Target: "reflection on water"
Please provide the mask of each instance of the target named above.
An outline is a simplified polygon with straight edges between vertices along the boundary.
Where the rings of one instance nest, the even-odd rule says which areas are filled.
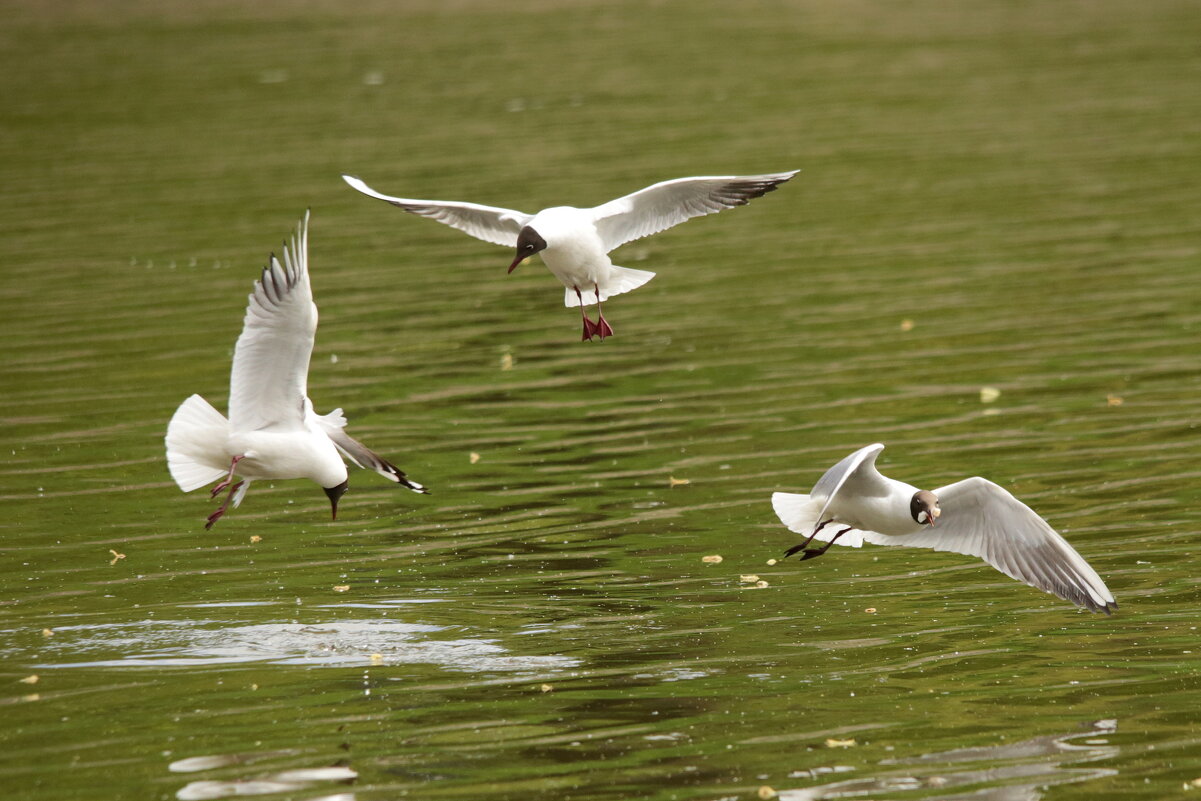
[[[1108,745],[1103,736],[1117,732],[1117,720],[1102,720],[1092,723],[1088,731],[1063,735],[1038,737],[1011,744],[957,749],[907,758],[882,760],[879,766],[907,765],[922,766],[920,773],[910,769],[892,770],[866,778],[858,778],[807,788],[785,790],[779,793],[781,801],[818,801],[822,799],[864,797],[883,798],[902,792],[904,798],[935,798],[945,801],[1035,801],[1043,797],[1042,788],[1114,775],[1118,772],[1111,768],[1081,768],[1074,765],[1118,756],[1120,747]],[[792,775],[819,777],[820,771],[808,771]],[[827,769],[833,772],[854,770],[846,765]],[[973,789],[957,793],[947,791],[969,787]],[[925,795],[914,795],[924,789]]]
[[[191,781],[176,792],[176,798],[180,801],[203,801],[239,796],[251,796],[307,790],[328,782],[351,783],[359,775],[347,766],[296,768],[272,772],[263,772],[254,778]],[[167,769],[172,772],[192,772],[217,769],[265,759],[275,754],[251,754],[247,755],[223,755],[191,758],[171,763]],[[354,793],[339,793],[311,799],[311,801],[355,801]]]
[[[557,656],[525,656],[512,654],[494,640],[478,638],[432,639],[446,627],[384,620],[350,620],[313,624],[287,623],[228,626],[213,621],[146,620],[129,623],[58,627],[52,646],[42,648],[41,656],[55,656],[55,662],[38,665],[43,668],[120,667],[179,667],[261,662],[274,664],[340,667],[363,665],[430,664],[457,671],[480,672],[549,671],[574,667],[578,660]],[[105,658],[81,659],[90,653],[105,654]]]

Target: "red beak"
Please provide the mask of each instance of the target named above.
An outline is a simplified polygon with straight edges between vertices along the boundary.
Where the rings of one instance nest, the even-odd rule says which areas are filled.
[[[518,255],[508,268],[507,273],[510,274],[524,261],[524,257]]]

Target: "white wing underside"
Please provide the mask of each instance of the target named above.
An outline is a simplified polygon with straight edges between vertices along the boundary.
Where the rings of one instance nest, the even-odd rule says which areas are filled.
[[[742,205],[775,189],[795,175],[796,170],[785,173],[745,176],[690,177],[661,182],[592,209],[594,222],[607,253],[623,244],[664,230],[690,219]]]
[[[308,371],[318,317],[317,308],[313,302],[308,272],[307,233],[309,216],[307,212],[290,244],[284,243],[282,264],[273,253],[250,295],[242,332],[237,341],[231,372],[229,418],[231,432],[303,430]]]
[[[464,232],[476,238],[493,244],[510,247],[516,247],[519,232],[534,216],[519,211],[465,202],[399,198],[380,193],[355,176],[343,175],[344,181],[361,193],[382,200],[414,214],[432,219]]]

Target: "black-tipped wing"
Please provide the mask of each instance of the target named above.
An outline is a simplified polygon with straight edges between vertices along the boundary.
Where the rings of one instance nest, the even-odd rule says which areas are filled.
[[[416,492],[427,493],[427,489],[422,485],[407,479],[406,474],[394,465],[381,457],[345,432],[346,419],[340,408],[324,416],[315,415],[311,418],[329,437],[340,453],[358,467],[373,470],[390,480]]]
[[[783,173],[753,176],[689,177],[662,182],[593,208],[594,221],[607,252],[623,244],[664,230],[690,219],[742,205],[773,190],[794,176],[797,170]]]
[[[379,193],[357,177],[343,174],[342,179],[362,194],[382,200],[414,214],[432,219],[462,231],[478,239],[502,246],[515,247],[521,228],[534,217],[519,211],[464,202],[398,198]]]
[[[1003,488],[983,478],[974,477],[934,490],[942,511],[935,528],[895,538],[864,532],[864,540],[879,544],[924,547],[981,558],[1006,575],[1092,611],[1109,611],[1118,606],[1102,579],[1065,539],[1035,512]]]
[[[318,317],[317,308],[313,302],[308,272],[307,235],[309,215],[307,211],[289,245],[285,243],[282,262],[273,254],[250,295],[242,332],[236,343],[231,373],[229,416],[232,432],[245,432],[265,429],[298,430],[303,427],[304,403],[307,393],[307,376]]]

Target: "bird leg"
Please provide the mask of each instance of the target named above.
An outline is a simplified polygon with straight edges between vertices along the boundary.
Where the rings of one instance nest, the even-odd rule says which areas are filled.
[[[785,553],[783,558],[786,558],[801,550],[806,548],[813,540],[818,532],[833,520],[832,518],[817,525],[812,533],[804,542],[789,549]]]
[[[586,314],[585,307],[579,287],[573,287],[577,296],[579,303],[583,325],[583,330],[582,341],[591,341],[594,335],[598,333],[597,325],[590,320]]]
[[[232,459],[229,473],[227,478],[218,484],[211,490],[210,497],[215,498],[232,483],[235,473],[236,466],[246,455],[242,455],[234,456]]]
[[[240,481],[230,487],[228,495],[225,501],[215,512],[208,516],[205,528],[207,530],[211,529],[215,522],[223,516],[227,510],[238,489],[242,487],[245,482]]]
[[[598,321],[596,324],[596,329],[599,336],[602,341],[607,336],[612,336],[614,332],[609,324],[603,315],[603,309],[601,303],[600,293],[598,284],[594,283],[594,287],[596,295],[598,308]]]
[[[801,561],[817,557],[825,553],[836,541],[839,537],[852,529],[850,526],[839,531],[822,547],[818,549],[805,549]]]

